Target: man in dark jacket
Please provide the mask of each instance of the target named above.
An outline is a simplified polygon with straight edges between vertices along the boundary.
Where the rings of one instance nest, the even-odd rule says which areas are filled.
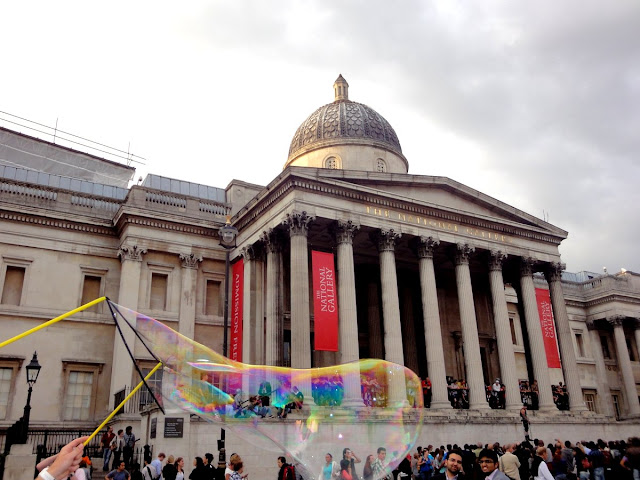
[[[445,472],[432,477],[432,480],[464,480],[467,478],[462,470],[462,453],[458,450],[453,450],[448,453],[446,461],[444,462],[445,468]]]

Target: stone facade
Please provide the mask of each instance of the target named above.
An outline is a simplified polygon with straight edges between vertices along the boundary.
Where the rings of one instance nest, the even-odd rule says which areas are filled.
[[[638,428],[640,369],[640,275],[632,272],[577,277],[564,274],[558,247],[568,232],[447,178],[410,175],[396,139],[381,146],[380,139],[347,140],[292,156],[286,169],[265,188],[235,180],[226,188],[226,202],[189,194],[142,185],[130,187],[123,197],[103,183],[99,194],[52,180],[45,184],[6,167],[0,172],[0,313],[6,339],[100,296],[153,317],[214,350],[222,352],[226,251],[219,245],[218,232],[228,213],[240,232],[230,260],[245,259],[245,278],[243,358],[250,363],[308,368],[372,357],[407,365],[432,381],[432,401],[421,443],[474,442],[484,439],[512,441],[522,437],[517,412],[521,402],[518,382],[536,380],[540,389],[540,411],[531,414],[536,435],[554,438],[559,424],[570,438],[622,438]],[[104,303],[0,350],[4,397],[0,397],[0,427],[9,427],[21,414],[27,391],[22,369],[35,349],[43,367],[32,397],[31,426],[93,428],[112,410],[116,395],[138,382],[135,370]],[[336,252],[341,345],[337,353],[310,350],[314,321],[313,303],[309,298],[309,250]],[[162,433],[163,417],[141,400],[116,417],[116,425],[133,424],[145,443],[187,458],[215,450],[219,429],[181,412],[187,434],[179,441],[149,436],[152,418]],[[534,289],[549,289],[563,368],[547,369]],[[466,380],[470,388],[468,410],[453,410],[448,400],[446,377]],[[59,158],[82,154],[4,129],[4,143],[45,147]],[[506,410],[490,411],[484,389],[498,376],[506,386]],[[228,437],[229,451],[242,451],[250,471],[276,455],[257,449],[249,452],[238,439]],[[148,371],[155,363],[130,332],[125,333],[139,367]],[[566,384],[570,400],[569,411],[559,411],[553,402],[551,385]],[[316,159],[332,154],[324,148],[335,148],[340,161],[327,169]],[[383,155],[393,155],[392,170],[378,169],[376,161]],[[362,401],[353,385],[349,402],[358,406]],[[347,91],[336,91],[339,103],[348,101]],[[273,427],[287,430],[286,421]],[[105,162],[100,169],[116,168]]]

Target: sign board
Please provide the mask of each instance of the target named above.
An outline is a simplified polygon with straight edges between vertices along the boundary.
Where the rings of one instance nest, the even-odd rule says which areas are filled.
[[[165,417],[164,428],[164,438],[183,438],[183,426],[184,420],[183,418],[169,417]]]
[[[150,430],[150,438],[154,439],[155,437],[156,439],[157,425],[157,418],[153,418],[151,419]]]

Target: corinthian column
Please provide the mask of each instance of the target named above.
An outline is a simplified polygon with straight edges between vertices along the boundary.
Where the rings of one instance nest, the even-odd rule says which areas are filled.
[[[404,365],[402,338],[396,269],[395,256],[395,247],[401,235],[392,229],[378,231],[372,239],[379,249],[380,261],[384,334],[385,359],[399,365]],[[406,385],[404,375],[404,369],[395,369],[389,376],[389,406],[409,406],[406,394]]]
[[[455,268],[462,332],[465,366],[467,376],[466,380],[469,387],[469,409],[489,409],[486,399],[486,393],[481,361],[479,340],[469,265],[469,258],[475,249],[467,244],[456,244]]]
[[[489,261],[489,276],[492,298],[494,321],[502,381],[505,386],[505,408],[511,410],[520,410],[521,402],[513,346],[506,301],[502,271],[503,264],[507,256],[500,251],[491,250]]]
[[[263,363],[264,325],[264,318],[262,308],[262,300],[261,275],[262,273],[261,250],[258,245],[254,244],[243,248],[241,253],[244,259],[243,311],[243,362],[253,364],[259,364]]]
[[[372,358],[377,358],[382,359],[384,354],[383,349],[380,320],[379,298],[378,285],[376,279],[370,276],[367,289],[367,313],[368,311],[367,319],[369,339],[369,356]]]
[[[626,342],[623,326],[624,316],[617,315],[606,319],[613,325],[617,356],[623,382],[626,400],[628,407],[628,414],[634,416],[640,415],[640,404],[638,397],[635,381]]]
[[[307,237],[309,224],[316,219],[305,211],[288,214],[282,224],[288,227],[290,235],[290,254],[291,330],[291,364],[293,368],[304,369],[309,369],[311,365],[310,326],[309,291],[308,252],[308,246]],[[308,377],[303,380],[299,380],[300,388],[304,395],[304,405],[313,405],[313,398],[311,394],[311,383]]]
[[[539,317],[533,280],[534,266],[536,262],[532,257],[522,258],[521,267],[521,283],[522,299],[529,342],[530,352],[532,360],[534,376],[538,382],[539,392],[539,411],[555,411],[556,407],[553,401],[549,372],[547,363],[546,354]]]
[[[442,339],[433,256],[434,250],[440,243],[432,237],[421,236],[417,248],[419,260],[419,267],[421,295],[423,310],[424,331],[428,374],[432,384],[431,409],[448,409],[452,408],[448,400],[445,364]]]
[[[120,282],[118,300],[119,304],[134,310],[139,310],[139,294],[143,255],[147,253],[146,249],[134,246],[121,246],[118,255],[121,260]],[[116,328],[115,333],[110,394],[110,402],[112,402],[116,393],[130,385],[133,372],[133,364],[119,333]],[[133,353],[135,344],[135,334],[130,328],[122,326],[122,332]],[[111,404],[112,408],[116,406]]]
[[[191,339],[195,338],[194,337],[196,302],[196,286],[198,265],[202,260],[202,256],[191,254],[179,254],[182,268],[182,279],[179,313],[179,322],[178,327],[179,333]]]
[[[280,276],[279,267],[279,254],[281,246],[281,239],[276,230],[271,229],[260,236],[265,246],[267,259],[266,264],[267,274],[266,285],[266,305],[265,364],[273,366],[282,366],[283,360],[283,328],[282,317],[279,305],[279,294],[278,289]]]
[[[569,397],[569,408],[573,411],[586,411],[587,408],[584,402],[579,373],[573,343],[573,334],[570,327],[569,320],[564,299],[561,282],[561,276],[562,272],[565,268],[565,264],[557,263],[550,263],[545,273],[549,286],[552,306],[556,327],[561,356],[561,363]]]
[[[339,334],[340,364],[359,361],[359,349],[354,265],[353,254],[353,237],[360,227],[350,221],[338,221],[335,230],[337,249],[338,298]],[[359,366],[343,376],[345,392],[343,406],[364,406],[361,393]]]
[[[590,337],[591,350],[596,366],[596,374],[597,390],[600,407],[600,413],[610,417],[614,416],[613,408],[606,367],[604,361],[600,340],[599,332],[595,322],[592,320],[586,322]]]

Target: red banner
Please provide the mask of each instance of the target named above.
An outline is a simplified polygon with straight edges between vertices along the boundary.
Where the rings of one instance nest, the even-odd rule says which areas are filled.
[[[549,290],[545,289],[536,288],[536,298],[541,326],[542,330],[547,362],[549,368],[561,368],[560,360],[557,345],[555,327]]]
[[[243,329],[242,316],[243,318],[243,294],[244,278],[243,259],[241,258],[238,262],[234,263],[232,268],[231,283],[231,323],[230,340],[229,359],[236,361],[242,361],[242,351]]]
[[[313,296],[314,306],[314,313],[315,337],[314,346],[315,350],[332,351],[338,351],[338,311],[334,262],[334,254],[316,251],[312,251]]]

